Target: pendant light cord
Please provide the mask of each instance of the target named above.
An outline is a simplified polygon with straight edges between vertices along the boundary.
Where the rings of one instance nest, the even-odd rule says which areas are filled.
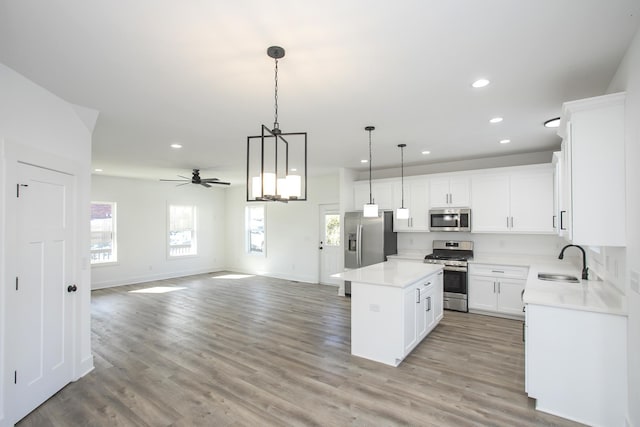
[[[369,179],[369,183],[370,195],[369,204],[373,204],[372,193],[372,160],[371,139],[371,130],[369,130]]]
[[[278,116],[278,60],[279,59],[275,58],[275,85],[274,98],[275,108],[274,125],[274,129],[279,129]]]
[[[404,172],[403,174],[404,166],[404,162],[403,157],[404,147],[401,146],[401,196],[401,208],[404,209]]]

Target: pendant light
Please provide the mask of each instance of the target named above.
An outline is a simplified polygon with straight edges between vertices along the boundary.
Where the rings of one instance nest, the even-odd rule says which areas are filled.
[[[277,201],[282,202],[307,200],[307,132],[285,133],[281,131],[278,119],[278,60],[285,56],[285,50],[278,46],[272,46],[267,49],[267,55],[275,61],[275,80],[274,103],[275,107],[274,124],[272,130],[262,124],[260,136],[247,136],[247,160],[246,201]]]
[[[396,219],[409,219],[410,215],[409,214],[409,209],[404,207],[404,186],[403,155],[404,149],[406,146],[406,144],[398,144],[398,146],[401,150],[401,207],[396,209]]]
[[[369,203],[363,205],[363,217],[378,217],[378,205],[373,203],[372,192],[372,165],[371,142],[371,132],[376,128],[373,126],[366,126],[365,130],[369,132],[369,194]]]

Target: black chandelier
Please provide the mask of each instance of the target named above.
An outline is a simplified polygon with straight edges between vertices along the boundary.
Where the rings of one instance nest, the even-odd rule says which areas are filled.
[[[284,57],[285,51],[282,47],[272,46],[267,49],[267,55],[275,60],[275,89],[274,94],[275,112],[274,125],[272,130],[262,124],[260,135],[247,137],[247,168],[246,201],[278,201],[282,202],[307,200],[307,132],[286,133],[281,131],[278,120],[278,60]]]

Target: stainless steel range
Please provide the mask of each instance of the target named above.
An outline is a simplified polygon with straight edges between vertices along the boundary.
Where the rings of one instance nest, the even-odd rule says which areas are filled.
[[[466,312],[468,311],[468,289],[467,282],[468,260],[473,259],[473,242],[469,241],[455,241],[433,240],[433,253],[425,256],[424,263],[441,264],[444,266],[444,309]]]

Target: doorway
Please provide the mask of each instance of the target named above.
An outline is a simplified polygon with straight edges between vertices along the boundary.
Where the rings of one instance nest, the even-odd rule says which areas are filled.
[[[320,260],[320,274],[319,283],[324,284],[339,286],[342,280],[331,277],[331,275],[342,271],[340,263],[342,254],[342,228],[340,212],[338,205],[333,204],[329,205],[320,205],[320,242],[319,246]]]

